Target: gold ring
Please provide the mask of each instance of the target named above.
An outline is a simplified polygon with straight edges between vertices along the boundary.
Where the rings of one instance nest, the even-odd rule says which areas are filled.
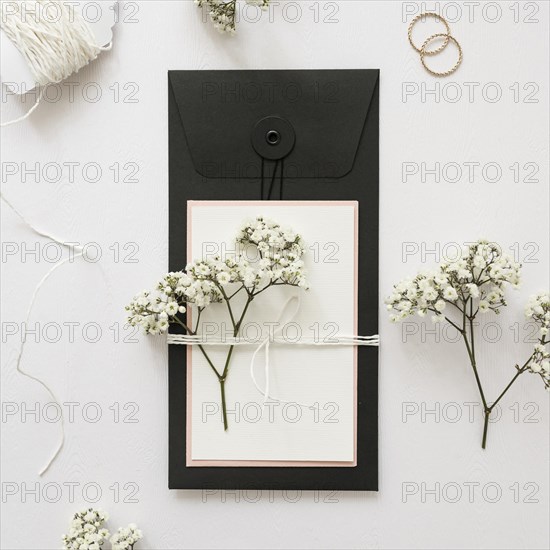
[[[426,39],[421,48],[420,55],[421,61],[425,69],[430,73],[435,76],[443,77],[448,76],[456,71],[462,62],[463,56],[462,48],[456,39],[449,34],[439,33],[431,36]],[[426,46],[433,40],[440,37],[446,37],[446,44],[450,40],[454,42],[458,49],[459,56],[457,61],[455,65],[449,70],[444,72],[437,72],[429,68],[426,64],[424,59],[426,55],[431,55],[433,51],[430,53],[425,50]]]
[[[444,42],[441,46],[434,50],[424,50],[424,55],[433,55],[438,53],[444,49],[448,45],[450,34],[451,34],[449,25],[447,21],[440,15],[436,13],[432,12],[427,12],[418,15],[412,20],[409,26],[408,31],[408,38],[411,45],[417,52],[422,54],[423,48],[418,48],[414,43],[412,39],[412,30],[414,26],[421,18],[428,17],[432,17],[437,20],[441,20],[445,26],[446,30],[446,34],[442,34],[437,36],[447,36]]]

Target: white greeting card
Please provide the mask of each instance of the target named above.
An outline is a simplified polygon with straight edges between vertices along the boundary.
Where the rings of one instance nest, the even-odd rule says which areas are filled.
[[[310,290],[285,286],[270,288],[252,301],[241,329],[242,339],[248,344],[235,347],[225,388],[228,414],[228,429],[224,432],[220,404],[220,386],[198,346],[189,346],[187,352],[187,466],[194,466],[354,466],[356,459],[356,391],[357,355],[355,346],[315,345],[335,341],[339,335],[355,335],[357,328],[357,203],[351,201],[265,202],[189,201],[188,206],[188,260],[231,254],[235,249],[234,236],[244,222],[263,215],[302,235],[307,249],[304,258]],[[226,304],[214,304],[205,309],[201,318],[201,331],[213,339],[233,336]],[[270,345],[268,370],[265,363],[265,348],[257,353],[253,371],[260,389],[265,389],[267,373],[271,399],[266,401],[251,377],[251,359],[260,342],[278,332],[277,342]],[[223,366],[229,346],[208,346],[208,354],[214,364]],[[236,303],[237,310],[245,304]],[[306,345],[295,342],[313,342]]]

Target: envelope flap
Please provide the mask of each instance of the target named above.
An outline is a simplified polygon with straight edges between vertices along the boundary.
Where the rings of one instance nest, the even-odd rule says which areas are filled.
[[[257,178],[260,172],[261,158],[253,144],[253,133],[259,122],[267,117],[277,117],[290,124],[295,134],[293,148],[285,158],[285,174],[293,178],[322,178],[343,177],[352,169],[379,76],[379,70],[296,70],[208,71],[170,71],[169,79],[195,168],[202,176],[212,178]]]

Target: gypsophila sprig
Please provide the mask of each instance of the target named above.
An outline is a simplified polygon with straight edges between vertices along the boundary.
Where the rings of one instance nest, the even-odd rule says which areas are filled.
[[[195,4],[201,8],[205,8],[214,26],[220,33],[235,34],[236,30],[236,22],[237,0],[194,0]],[[270,0],[246,0],[246,4],[257,6],[264,11],[268,9]]]
[[[455,262],[441,264],[436,270],[423,272],[412,279],[407,279],[395,285],[393,292],[386,300],[387,309],[397,313],[390,314],[390,320],[395,322],[417,314],[423,317],[431,312],[434,323],[445,319],[443,312],[448,306],[466,302],[471,305],[475,303],[475,314],[493,311],[498,314],[501,307],[507,305],[503,295],[507,283],[518,289],[520,283],[520,265],[507,255],[503,255],[497,245],[481,240],[466,248],[461,258]]]
[[[550,295],[547,291],[531,296],[525,309],[525,314],[527,318],[532,320],[535,324],[539,326],[538,337],[538,342],[535,346],[531,360],[528,364],[528,367],[531,372],[540,376],[547,390],[550,391],[550,353],[548,347],[550,344],[549,334],[550,326]]]
[[[303,260],[306,250],[302,237],[291,229],[260,216],[242,225],[235,239],[235,252],[223,258],[219,257],[198,259],[186,266],[184,271],[167,273],[157,284],[154,291],[141,291],[127,307],[129,325],[141,327],[145,333],[155,335],[165,333],[171,325],[176,325],[188,335],[197,336],[199,332],[201,315],[205,308],[214,303],[226,303],[233,330],[233,336],[237,337],[249,307],[253,300],[268,289],[277,286],[292,286],[305,290],[309,288]],[[230,346],[221,372],[214,365],[203,346],[198,346],[220,383],[224,429],[228,428],[225,395],[225,385],[234,346]],[[188,326],[183,315],[191,307],[196,309],[195,327]],[[238,296],[245,296],[245,303],[239,314],[232,305],[232,300]]]
[[[301,236],[296,234],[292,230],[283,228],[273,221],[258,217],[255,221],[244,225],[237,237],[236,241],[244,247],[250,246],[257,248],[260,259],[258,265],[259,269],[255,270],[245,263],[239,271],[240,280],[248,287],[258,286],[265,282],[273,284],[284,284],[298,286],[307,289],[308,285],[304,272],[304,263],[302,259],[305,250]]]
[[[127,527],[118,529],[117,533],[113,534],[110,540],[112,546],[112,550],[133,550],[135,545],[143,536],[141,531],[136,524],[131,523]]]
[[[109,531],[102,526],[108,520],[108,515],[100,509],[96,510],[92,508],[88,508],[76,513],[71,523],[69,532],[63,536],[64,550],[101,550],[102,546],[109,537]]]
[[[482,239],[465,248],[460,259],[450,263],[443,263],[434,270],[421,272],[416,277],[406,279],[394,285],[392,294],[385,301],[392,322],[401,321],[415,315],[422,317],[430,315],[434,322],[446,321],[456,328],[464,342],[484,408],[484,425],[482,441],[482,448],[486,447],[488,424],[491,413],[518,377],[525,372],[540,374],[547,389],[549,385],[549,354],[545,347],[548,343],[547,338],[550,321],[548,293],[542,293],[532,297],[526,309],[526,315],[540,326],[540,338],[531,356],[522,366],[515,365],[516,375],[490,406],[485,396],[479,375],[476,357],[474,324],[478,314],[485,314],[491,311],[498,314],[502,307],[506,306],[505,293],[507,285],[517,289],[521,282],[521,265],[508,255],[503,254],[499,246]]]

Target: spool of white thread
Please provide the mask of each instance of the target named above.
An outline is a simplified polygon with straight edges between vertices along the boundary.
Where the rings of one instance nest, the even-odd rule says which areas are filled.
[[[111,49],[111,28],[115,21],[114,2],[100,3],[101,14],[95,16],[96,23],[88,23],[81,12],[77,3],[58,0],[2,0],[0,4],[0,22],[3,57],[3,69],[2,80],[4,85],[10,85],[10,75],[22,76],[20,88],[15,93],[22,93],[31,90],[37,85],[40,89],[35,105],[24,115],[15,120],[0,124],[2,127],[22,121],[36,109],[47,85],[59,83],[85,66],[96,58],[100,52]]]

